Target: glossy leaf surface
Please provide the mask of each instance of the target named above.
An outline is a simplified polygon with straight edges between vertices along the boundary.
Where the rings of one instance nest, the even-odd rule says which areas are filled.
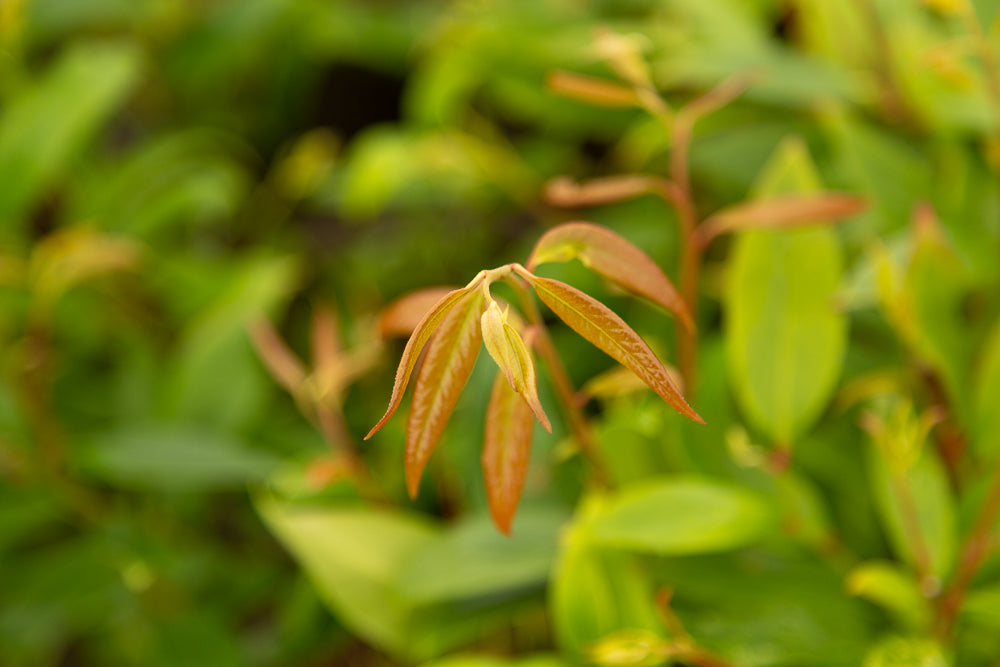
[[[774,523],[770,510],[761,498],[737,486],[695,478],[667,478],[643,483],[634,483],[618,497],[610,501],[606,510],[592,520],[588,527],[594,541],[604,545],[663,555],[680,555],[723,551],[751,544],[765,536]]]
[[[790,443],[808,428],[823,409],[840,374],[847,333],[847,319],[835,309],[834,296],[842,277],[841,251],[834,231],[823,226],[806,229],[771,231],[758,230],[741,232],[737,237],[728,274],[725,296],[726,320],[725,339],[730,377],[738,402],[750,420],[777,442]],[[803,144],[787,141],[777,153],[757,188],[760,197],[789,192],[806,192],[817,189],[817,178]]]
[[[676,315],[687,329],[691,330],[694,326],[688,308],[670,280],[653,260],[640,249],[619,235],[601,226],[582,222],[574,222],[560,225],[546,232],[537,242],[527,263],[527,269],[532,270],[540,264],[578,259],[587,267],[628,290],[657,304]]]
[[[463,297],[445,317],[427,346],[427,351],[416,381],[407,429],[405,464],[407,488],[411,499],[416,497],[423,471],[454,409],[460,394],[474,366],[480,347],[480,320],[485,297],[477,290]]]
[[[553,570],[549,602],[556,638],[560,647],[578,656],[610,633],[627,628],[645,630],[662,635],[665,629],[655,607],[655,589],[647,571],[639,566],[634,555],[597,545],[591,541],[587,526],[594,516],[601,511],[602,499],[592,497],[585,500],[578,517],[564,535],[559,556]]]
[[[499,533],[489,517],[482,513],[463,518],[451,525],[445,534],[415,553],[402,572],[399,585],[401,596],[412,603],[426,605],[452,601],[480,601],[494,598],[534,593],[544,588],[557,550],[561,530],[569,518],[564,510],[528,506],[522,508],[518,514],[516,530],[508,537]]]
[[[521,396],[546,430],[551,432],[551,425],[541,406],[537,392],[537,380],[533,361],[524,342],[516,330],[509,324],[507,312],[501,313],[496,302],[492,301],[482,316],[482,333],[485,346],[514,391]]]
[[[689,406],[672,380],[668,371],[644,341],[618,315],[596,300],[575,288],[556,280],[529,275],[525,276],[543,302],[561,319],[576,332],[620,363],[630,369],[677,411],[695,421],[703,422],[696,412]]]
[[[389,405],[384,415],[365,437],[369,438],[383,426],[398,408],[418,357],[423,348],[447,314],[458,304],[461,299],[478,285],[482,275],[481,273],[466,287],[452,291],[439,300],[435,306],[421,319],[405,346],[397,371]]]
[[[510,534],[511,526],[522,492],[528,468],[534,424],[529,406],[513,389],[504,377],[498,374],[494,383],[487,411],[483,452],[481,460],[486,483],[490,512],[498,528],[506,534]]]

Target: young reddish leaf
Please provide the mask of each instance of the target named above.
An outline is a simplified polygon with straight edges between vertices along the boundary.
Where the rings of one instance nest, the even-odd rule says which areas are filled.
[[[693,330],[694,325],[686,304],[669,279],[652,259],[637,247],[617,234],[601,226],[580,222],[573,222],[557,226],[545,233],[537,242],[527,263],[527,268],[532,271],[538,264],[577,258],[587,267],[625,288],[653,302],[674,313],[689,331]]]
[[[546,184],[544,199],[553,205],[563,207],[593,206],[623,201],[659,191],[665,188],[663,181],[655,177],[642,175],[623,175],[596,179],[579,184],[566,177],[559,177]]]
[[[705,422],[686,402],[664,366],[641,337],[610,309],[586,294],[560,281],[535,276],[522,268],[518,273],[530,283],[542,301],[561,319],[583,337],[623,365],[630,369],[669,404],[682,414],[699,423]]]
[[[533,426],[532,413],[527,404],[515,392],[502,374],[498,374],[494,383],[486,416],[484,446],[481,459],[491,514],[496,525],[505,534],[510,535],[511,526],[523,488],[529,463]]]
[[[549,90],[568,97],[598,105],[612,107],[631,107],[640,105],[639,95],[632,88],[594,77],[556,70],[550,73],[546,80]]]
[[[550,423],[541,406],[537,392],[537,384],[533,361],[523,341],[517,331],[507,322],[507,314],[500,311],[496,301],[491,301],[482,317],[482,332],[483,340],[488,352],[495,361],[513,390],[522,397],[543,426],[551,433]]]
[[[455,407],[459,396],[474,366],[480,347],[480,320],[484,307],[484,296],[477,290],[467,296],[449,312],[428,344],[426,353],[416,381],[408,423],[405,456],[406,481],[410,498],[416,498],[422,473]]]
[[[258,355],[267,367],[271,375],[281,386],[294,395],[300,390],[306,377],[306,372],[302,363],[298,358],[288,347],[268,320],[260,319],[248,327],[248,332],[254,347]]]
[[[365,441],[383,427],[399,406],[413,368],[422,349],[444,318],[461,299],[479,285],[486,272],[481,272],[466,287],[452,291],[439,300],[435,306],[428,312],[416,326],[405,347],[397,371],[389,405],[384,415],[365,437]]]
[[[744,229],[790,227],[834,222],[860,213],[868,206],[864,198],[842,193],[825,193],[813,195],[794,195],[742,203],[722,210],[707,219],[698,230],[698,241],[703,248],[721,234]]]
[[[382,337],[397,336],[408,336],[413,332],[423,316],[429,312],[441,299],[456,288],[450,287],[432,287],[408,293],[397,299],[384,308],[379,317],[378,324],[379,332]]]

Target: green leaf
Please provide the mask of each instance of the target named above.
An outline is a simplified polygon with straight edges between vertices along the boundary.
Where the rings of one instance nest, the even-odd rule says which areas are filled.
[[[834,230],[820,227],[788,231],[749,231],[738,234],[729,269],[725,297],[725,338],[729,373],[737,400],[748,418],[777,442],[788,446],[807,430],[823,411],[839,376],[846,345],[847,319],[835,310],[834,295],[842,276],[841,253]],[[757,197],[794,193],[808,193],[818,190],[817,179],[803,143],[789,139],[780,147],[758,184]]]
[[[928,560],[929,573],[942,582],[950,570],[956,554],[957,538],[955,502],[944,467],[933,447],[926,443],[911,463],[901,466],[882,446],[874,445],[870,448],[869,471],[873,494],[880,517],[896,554],[919,569],[923,560]],[[914,521],[919,528],[918,535],[914,535]]]
[[[517,330],[507,321],[508,312],[501,313],[497,302],[491,299],[481,319],[481,327],[483,342],[490,356],[494,359],[513,392],[520,396],[545,429],[551,433],[551,425],[541,406],[538,396],[536,375],[533,361],[523,340]],[[510,410],[511,406],[504,408]]]
[[[440,537],[414,553],[401,573],[399,589],[402,597],[413,604],[426,605],[449,601],[467,600],[492,596],[507,597],[541,589],[546,583],[557,548],[560,528],[569,520],[564,511],[525,507],[520,513],[515,531],[509,537],[499,534],[486,516],[480,515],[462,520]]]
[[[651,575],[658,585],[674,590],[672,605],[695,640],[723,657],[726,664],[750,667],[804,666],[827,667],[857,667],[878,621],[868,605],[848,595],[840,572],[804,550],[774,543],[773,549],[765,545],[723,553],[658,559],[650,563]]]
[[[1000,629],[1000,584],[994,584],[979,588],[970,590],[963,601],[961,612],[962,617],[996,629]]]
[[[578,518],[562,540],[561,549],[554,570],[550,598],[550,608],[558,644],[562,649],[579,656],[600,639],[613,632],[627,628],[648,630],[662,636],[665,630],[654,605],[655,592],[651,582],[632,555],[593,544],[589,538],[587,525],[593,515],[601,513],[601,498],[585,499]]]
[[[272,454],[250,448],[229,436],[196,428],[151,426],[145,427],[137,426],[118,429],[93,438],[92,443],[74,454],[77,465],[90,475],[119,487],[142,490],[195,491],[242,489],[248,482],[260,482],[276,467],[277,459]]]
[[[422,549],[433,543],[436,532],[430,525],[411,516],[394,511],[350,508],[296,506],[263,496],[256,499],[257,509],[271,530],[291,553],[313,582],[321,598],[352,631],[377,646],[397,655],[410,655],[411,608],[399,600],[394,586],[410,559]]]
[[[605,510],[588,524],[588,534],[595,544],[662,555],[677,555],[723,551],[752,544],[767,535],[774,524],[769,508],[761,498],[750,492],[726,483],[690,478],[677,477],[647,481],[630,485],[618,496],[609,501]]]
[[[874,646],[865,657],[863,667],[950,667],[952,661],[948,659],[942,646],[936,641],[932,639],[917,637],[901,637],[897,636],[883,639]]]
[[[256,417],[270,383],[263,370],[247,334],[246,326],[262,315],[273,315],[290,297],[298,282],[299,268],[297,260],[289,256],[281,257],[252,257],[227,270],[226,280],[213,296],[213,300],[188,321],[167,378],[164,413],[170,419],[229,428],[239,426]]]
[[[0,216],[0,225],[9,225],[22,216],[35,201],[64,174],[79,152],[121,102],[137,79],[140,57],[134,47],[118,44],[81,43],[64,53],[43,77],[14,99],[0,118]]]
[[[929,600],[920,592],[919,584],[910,573],[903,570],[893,563],[873,561],[861,564],[849,573],[847,580],[848,590],[853,594],[867,599],[882,607],[891,614],[904,629],[919,633],[929,630],[932,617],[932,611]]]

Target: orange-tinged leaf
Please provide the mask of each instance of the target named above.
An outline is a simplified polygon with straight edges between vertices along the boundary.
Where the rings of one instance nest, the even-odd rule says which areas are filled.
[[[426,353],[416,381],[407,430],[405,457],[406,484],[411,498],[416,498],[423,471],[452,413],[476,361],[481,341],[480,321],[484,304],[484,296],[477,290],[467,296],[449,312],[428,344]]]
[[[546,430],[551,432],[551,425],[541,406],[537,392],[537,381],[533,362],[525,344],[518,333],[507,321],[507,314],[500,311],[496,301],[491,301],[482,316],[482,337],[487,350],[496,363],[513,390],[521,396]]]
[[[628,290],[657,304],[675,314],[689,331],[693,329],[693,322],[686,304],[669,279],[652,259],[636,246],[617,234],[601,226],[583,222],[571,222],[552,228],[538,240],[527,263],[529,271],[541,263],[570,260],[577,257],[584,265]]]
[[[294,395],[300,390],[306,377],[306,372],[304,366],[298,358],[287,346],[271,323],[265,319],[261,319],[248,326],[248,333],[258,355],[267,367],[272,377],[285,389]]]
[[[399,406],[411,373],[422,349],[447,314],[466,295],[477,287],[486,273],[481,271],[467,286],[450,292],[438,301],[416,326],[405,347],[397,371],[389,405],[384,415],[365,437],[366,440],[383,427]]]
[[[582,101],[609,107],[631,107],[640,105],[639,95],[632,88],[594,77],[556,70],[550,73],[547,79],[547,84],[550,90],[559,94]]]
[[[593,206],[619,202],[663,190],[665,186],[662,181],[654,177],[642,175],[624,175],[595,179],[579,184],[566,177],[558,177],[547,184],[545,190],[545,200],[554,205],[564,207]]]
[[[411,334],[424,316],[445,296],[455,289],[454,287],[432,287],[408,293],[392,302],[382,310],[378,322],[379,332],[382,337],[397,336],[407,336]]]
[[[705,221],[698,231],[698,241],[704,247],[721,234],[751,228],[772,228],[802,226],[834,222],[861,213],[867,206],[866,200],[857,196],[841,193],[824,193],[812,195],[794,195],[753,201],[735,205],[718,212]]]
[[[494,383],[487,411],[483,450],[481,459],[491,515],[498,528],[505,534],[510,535],[511,526],[523,488],[529,464],[533,426],[532,413],[525,401],[520,398],[502,375],[498,374]]]
[[[559,281],[536,276],[522,269],[519,274],[530,283],[542,301],[561,319],[583,337],[623,365],[630,369],[669,404],[682,414],[699,423],[705,422],[687,403],[671,378],[669,372],[644,341],[618,315],[596,300],[579,290]]]

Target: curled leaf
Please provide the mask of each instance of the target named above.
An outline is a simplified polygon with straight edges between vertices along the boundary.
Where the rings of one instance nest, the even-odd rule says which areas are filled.
[[[522,493],[530,459],[530,452],[533,429],[532,413],[525,401],[521,399],[502,375],[498,374],[493,386],[487,412],[482,456],[481,461],[483,468],[490,511],[495,524],[505,534],[509,535],[513,518]]]
[[[865,210],[867,203],[862,197],[841,193],[824,193],[812,195],[791,195],[742,203],[722,210],[707,219],[697,231],[699,244],[704,247],[721,234],[746,229],[793,227],[834,222],[857,214]]]
[[[455,307],[462,298],[478,286],[486,272],[482,272],[466,286],[448,293],[426,314],[416,326],[405,347],[397,371],[389,405],[384,415],[365,437],[366,440],[379,431],[398,408],[419,354],[446,315]]]
[[[477,290],[468,295],[447,314],[427,346],[427,351],[416,381],[408,424],[405,454],[406,483],[411,499],[416,497],[423,471],[456,405],[458,398],[472,371],[478,354],[480,342],[480,318],[483,312],[484,296]]]
[[[429,312],[441,299],[456,288],[450,287],[432,287],[408,293],[397,299],[384,308],[379,317],[378,323],[379,333],[382,337],[399,336],[408,336],[413,332],[423,316]]]
[[[693,330],[694,324],[686,304],[669,279],[652,259],[636,246],[614,232],[595,224],[580,222],[573,222],[557,226],[545,233],[537,242],[527,263],[527,268],[532,271],[537,265],[548,262],[567,261],[576,257],[587,267],[630,291],[655,303],[675,314],[689,331]]]
[[[541,300],[564,322],[582,336],[617,361],[631,370],[678,412],[701,424],[705,422],[687,403],[665,367],[639,335],[616,314],[598,301],[573,287],[556,280],[538,277],[522,269],[518,273],[530,283]]]
[[[551,425],[541,406],[537,392],[537,385],[534,364],[523,340],[507,320],[507,313],[501,313],[496,301],[491,301],[481,318],[483,341],[489,353],[496,363],[513,390],[521,396],[546,430],[551,432]]]

